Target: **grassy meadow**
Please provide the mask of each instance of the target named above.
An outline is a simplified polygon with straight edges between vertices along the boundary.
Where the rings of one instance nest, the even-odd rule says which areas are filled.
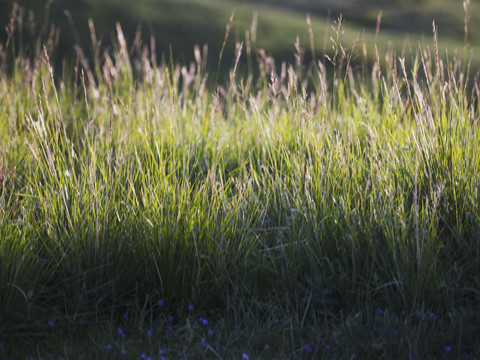
[[[479,81],[468,41],[447,57],[435,26],[424,45],[411,41],[403,54],[394,47],[374,46],[380,35],[350,36],[340,17],[328,24],[328,59],[321,55],[313,23],[304,23],[305,35],[292,52],[292,61],[279,62],[261,49],[262,32],[253,23],[248,34],[234,35],[235,16],[227,20],[214,63],[203,46],[194,47],[192,63],[158,56],[152,42],[129,39],[119,22],[110,48],[100,45],[93,21],[90,27],[90,57],[81,49],[64,61],[56,58],[55,33],[40,33],[37,41],[22,44],[18,17],[7,24],[7,37],[0,47],[0,358],[11,359],[139,359],[447,359],[480,358],[480,182]]]

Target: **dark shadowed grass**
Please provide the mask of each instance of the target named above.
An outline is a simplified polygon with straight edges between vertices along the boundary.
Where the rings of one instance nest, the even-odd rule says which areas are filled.
[[[419,49],[407,63],[392,51],[379,55],[372,70],[352,68],[356,47],[341,38],[340,20],[333,35],[332,77],[321,61],[304,64],[298,47],[297,63],[276,68],[275,62],[258,48],[249,49],[257,55],[258,79],[233,67],[227,81],[211,89],[200,51],[191,66],[156,61],[148,46],[138,45],[139,52],[129,51],[119,24],[115,48],[88,63],[79,54],[79,61],[60,74],[52,71],[48,47],[34,57],[24,57],[6,43],[1,49],[16,61],[0,75],[1,186],[0,249],[0,355],[8,357],[120,358],[172,358],[458,358],[479,356],[479,217],[480,143],[478,128],[478,84],[468,73],[468,58],[439,59],[435,29],[433,51]]]

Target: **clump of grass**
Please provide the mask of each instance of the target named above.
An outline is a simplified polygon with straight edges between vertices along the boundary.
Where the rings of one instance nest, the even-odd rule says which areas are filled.
[[[15,62],[4,60],[0,79],[1,135],[0,300],[0,351],[13,354],[17,340],[26,344],[22,351],[43,354],[92,354],[115,358],[127,351],[131,356],[210,357],[407,357],[478,355],[478,283],[480,213],[478,188],[480,178],[478,104],[472,90],[479,86],[461,71],[466,61],[458,58],[445,64],[439,59],[435,28],[433,53],[419,48],[410,66],[390,49],[383,62],[378,52],[371,73],[354,69],[359,42],[343,44],[341,18],[336,23],[330,69],[320,59],[304,65],[299,45],[296,64],[283,64],[280,70],[271,58],[247,40],[247,54],[243,56],[240,43],[229,80],[210,89],[205,55],[196,50],[196,64],[157,63],[152,47],[137,42],[129,49],[119,24],[117,28],[118,41],[111,52],[97,48],[93,66],[79,48],[74,63],[59,75],[52,65],[53,50],[48,47],[33,56],[22,55],[8,42],[3,48]],[[238,63],[258,53],[258,77],[237,70]],[[37,350],[36,338],[51,337],[51,346]],[[92,39],[97,39],[91,23]]]

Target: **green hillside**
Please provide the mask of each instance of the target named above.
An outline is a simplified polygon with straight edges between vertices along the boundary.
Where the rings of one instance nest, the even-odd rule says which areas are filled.
[[[140,24],[144,40],[154,35],[159,54],[169,54],[171,49],[177,61],[192,61],[194,44],[209,46],[210,62],[215,64],[224,38],[225,26],[233,10],[235,14],[232,36],[224,58],[230,65],[233,60],[234,41],[245,41],[245,31],[251,29],[253,14],[258,16],[256,49],[263,48],[278,60],[284,59],[293,60],[294,45],[297,35],[308,54],[311,45],[305,19],[307,12],[311,14],[316,51],[320,53],[324,50],[331,52],[330,27],[339,14],[343,13],[346,45],[351,44],[361,30],[365,30],[361,42],[365,43],[369,51],[369,56],[373,59],[375,42],[384,51],[390,42],[399,52],[408,36],[414,49],[419,41],[431,44],[432,20],[436,20],[441,48],[448,48],[452,54],[456,48],[462,49],[464,42],[464,12],[461,2],[449,0],[429,1],[342,1],[338,6],[336,2],[321,2],[321,6],[314,1],[265,0],[260,3],[251,1],[199,0],[140,0],[133,2],[125,0],[81,0],[77,1],[55,0],[46,8],[45,1],[24,0],[19,2],[26,10],[34,8],[37,30],[43,24],[45,15],[49,14],[49,23],[57,24],[60,29],[59,51],[68,55],[73,53],[72,48],[74,43],[80,43],[86,52],[90,49],[90,33],[87,20],[92,17],[99,37],[109,44],[115,35],[115,23],[120,22],[130,45]],[[480,34],[471,30],[467,36],[474,55],[474,63],[480,64],[479,56]],[[469,26],[472,30],[480,26],[480,5],[474,2],[470,5],[471,13]],[[6,24],[13,0],[1,0],[0,5],[0,20]],[[377,17],[382,11],[380,35],[375,37]],[[47,32],[50,28],[46,26],[43,31]]]

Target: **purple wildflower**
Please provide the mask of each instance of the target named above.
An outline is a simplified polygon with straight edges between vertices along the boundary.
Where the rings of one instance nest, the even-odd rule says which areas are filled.
[[[49,320],[48,323],[47,323],[50,328],[53,328],[54,324],[53,320]]]
[[[151,330],[148,330],[147,332],[147,336],[150,337],[152,336],[152,334]]]
[[[193,311],[194,307],[193,308],[193,304],[191,304],[188,306],[188,310],[191,311]]]
[[[249,360],[249,358],[248,354],[244,353],[242,355],[242,360]]]
[[[164,301],[163,300],[159,300],[157,303],[157,304],[159,307],[163,307],[164,305]]]
[[[128,320],[128,313],[124,313],[123,316],[124,319],[127,320]]]

